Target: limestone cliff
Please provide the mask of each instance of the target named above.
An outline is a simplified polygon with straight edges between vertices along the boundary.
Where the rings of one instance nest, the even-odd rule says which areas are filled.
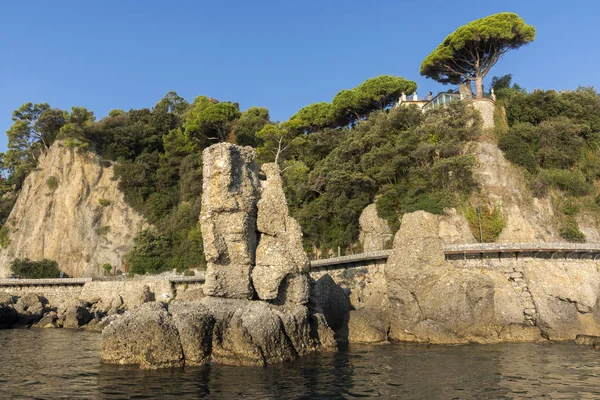
[[[65,147],[61,141],[55,143],[39,161],[38,166],[26,179],[17,201],[7,221],[10,244],[6,249],[0,250],[0,276],[5,277],[10,274],[10,263],[15,258],[28,258],[35,260],[47,258],[57,261],[61,270],[73,277],[102,275],[102,267],[106,262],[120,270],[125,254],[132,248],[134,236],[147,225],[143,217],[125,203],[114,177],[112,166],[92,153]]]
[[[492,206],[500,207],[505,218],[505,226],[497,241],[502,242],[553,242],[562,241],[554,223],[554,211],[549,199],[534,198],[531,194],[522,172],[516,167],[506,160],[502,152],[495,144],[486,142],[473,143],[478,163],[475,172],[482,190],[482,194],[489,200]]]

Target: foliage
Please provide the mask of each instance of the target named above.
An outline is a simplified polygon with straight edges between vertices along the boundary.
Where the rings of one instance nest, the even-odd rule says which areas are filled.
[[[104,263],[102,267],[106,274],[109,275],[111,272],[113,267],[112,266],[110,263]]]
[[[99,197],[98,202],[101,207],[107,207],[111,205],[113,203],[109,200],[104,198],[100,198]]]
[[[46,184],[49,190],[54,191],[58,187],[59,183],[58,179],[54,176],[50,176],[46,181]]]
[[[580,231],[577,222],[572,216],[568,216],[565,220],[559,230],[560,236],[570,242],[585,242],[586,237],[585,234]]]
[[[457,84],[472,81],[476,82],[477,99],[483,97],[483,79],[503,54],[511,50],[516,49],[534,40],[535,36],[535,28],[525,23],[516,13],[499,13],[473,21],[459,28],[451,34],[423,61],[420,71],[422,75],[443,83]]]
[[[31,261],[27,258],[22,259],[16,259],[11,262],[11,272],[16,278],[27,279],[56,278],[61,277],[61,271],[59,270],[57,262],[52,260],[44,259],[40,261]]]
[[[322,160],[306,162],[304,148],[314,148],[313,133],[301,141],[294,139],[289,156],[285,161],[284,181],[290,209],[302,226],[307,244],[324,249],[345,248],[356,242],[358,235],[358,219],[362,210],[376,198],[378,213],[397,227],[400,214],[421,209],[437,213],[443,213],[444,208],[455,205],[471,192],[476,185],[471,172],[474,159],[463,152],[464,144],[479,134],[476,125],[468,122],[476,118],[475,113],[461,103],[456,103],[447,108],[434,110],[424,115],[415,108],[397,107],[386,112],[376,111],[369,118],[351,129],[343,128],[340,140],[330,147],[326,145]]]
[[[474,236],[478,241],[486,243],[496,241],[505,226],[505,220],[499,207],[491,207],[487,204],[483,206],[479,205],[476,207],[468,207],[464,214],[469,224],[470,229]]]
[[[6,249],[10,244],[9,230],[7,226],[2,226],[2,228],[0,228],[0,247],[4,249]]]

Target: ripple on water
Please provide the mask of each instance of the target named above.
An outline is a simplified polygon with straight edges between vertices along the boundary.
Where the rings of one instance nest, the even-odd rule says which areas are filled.
[[[134,366],[105,365],[100,363],[101,338],[98,333],[64,330],[0,330],[0,398],[74,398],[97,399],[199,398],[226,399],[240,397],[252,399],[276,398],[280,399],[371,398],[484,399],[497,398],[600,398],[600,353],[585,347],[579,347],[569,343],[553,344],[520,344],[445,346],[410,345],[406,344],[367,346],[353,346],[346,353],[309,355],[296,362],[263,368],[216,366],[154,371],[143,371]]]

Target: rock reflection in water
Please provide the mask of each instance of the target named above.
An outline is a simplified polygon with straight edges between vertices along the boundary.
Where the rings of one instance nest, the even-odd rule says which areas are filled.
[[[353,346],[346,352],[305,357],[295,362],[266,368],[216,366],[196,368],[152,371],[139,370],[136,366],[101,365],[99,355],[101,343],[100,334],[65,330],[0,330],[0,398],[82,398],[89,399],[158,398],[196,398],[227,399],[240,397],[252,399],[277,398],[281,399],[350,398],[375,397],[388,398],[464,399],[517,398],[600,398],[600,352],[566,343],[558,344],[516,344],[449,346],[403,345]]]

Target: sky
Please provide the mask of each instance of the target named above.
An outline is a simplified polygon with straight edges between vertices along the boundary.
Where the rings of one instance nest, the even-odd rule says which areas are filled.
[[[339,90],[352,88],[369,78],[386,73],[417,81],[419,95],[444,90],[443,86],[419,75],[420,63],[446,36],[465,23],[499,12],[515,12],[537,29],[536,41],[505,55],[491,71],[485,83],[489,83],[492,76],[512,73],[516,82],[527,89],[575,89],[580,85],[600,87],[599,64],[600,0],[485,0],[481,1],[447,0],[412,1],[400,0],[302,0],[157,1],[152,0],[56,1],[29,0],[0,2],[0,151],[6,151],[6,131],[12,123],[12,112],[26,102],[47,102],[53,107],[67,110],[74,106],[84,106],[94,112],[98,119],[107,115],[110,110],[150,108],[172,89],[189,101],[200,95],[239,103],[242,110],[255,106],[268,107],[272,120],[284,121],[307,104],[331,100]]]

